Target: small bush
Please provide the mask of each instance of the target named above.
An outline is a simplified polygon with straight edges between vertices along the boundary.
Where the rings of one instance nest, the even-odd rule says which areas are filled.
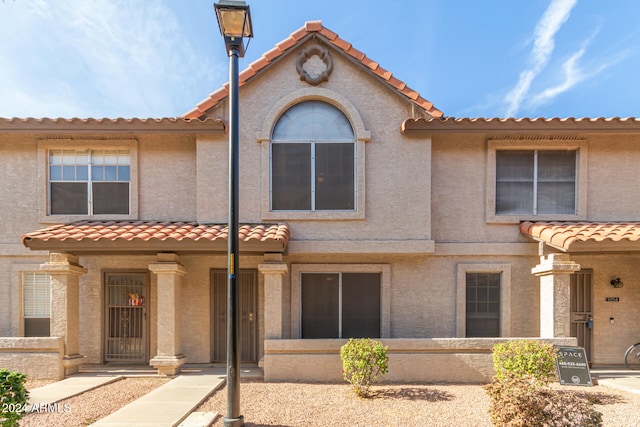
[[[548,385],[556,376],[555,363],[557,355],[553,346],[534,340],[515,340],[495,345],[493,351],[494,370],[496,374],[492,382],[484,388],[491,399],[490,414],[494,425],[505,426],[543,426],[566,427],[589,427],[602,426],[602,414],[594,409],[591,402],[572,393],[548,389]]]
[[[388,364],[387,347],[383,346],[380,342],[367,338],[357,339],[350,338],[348,342],[341,347],[340,351],[343,367],[343,378],[351,384],[356,394],[361,397],[371,397],[370,390],[371,385],[377,381],[379,377],[388,372]]]
[[[590,402],[570,392],[559,391],[540,386],[538,379],[530,376],[518,376],[508,375],[500,379],[496,377],[485,389],[491,398],[490,415],[495,426],[537,426],[572,427],[597,427],[602,426],[602,414],[594,409]]]
[[[0,426],[5,427],[11,427],[18,426],[18,421],[23,417],[28,398],[28,392],[24,386],[26,375],[17,372],[9,371],[5,369],[0,369]]]
[[[495,345],[493,349],[493,359],[495,372],[498,379],[503,379],[508,376],[525,377],[532,377],[541,384],[547,384],[556,378],[556,352],[553,345],[534,340],[514,340]]]

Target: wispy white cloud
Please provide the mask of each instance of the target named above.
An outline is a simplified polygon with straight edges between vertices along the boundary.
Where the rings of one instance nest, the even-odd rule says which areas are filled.
[[[178,115],[186,111],[207,92],[197,86],[198,82],[213,81],[219,72],[222,76],[227,64],[215,65],[209,57],[199,55],[185,34],[178,20],[161,0],[135,2],[124,0],[58,0],[54,3],[43,0],[0,4],[0,27],[12,35],[12,42],[0,41],[0,116],[102,116],[105,112],[118,111],[118,116],[131,117]]]
[[[506,96],[505,100],[508,105],[506,113],[507,116],[514,116],[518,111],[522,103],[529,91],[533,81],[548,64],[555,47],[555,36],[562,26],[568,19],[573,8],[578,0],[553,0],[537,24],[534,32],[533,43],[533,47],[530,56],[530,66],[525,70],[520,73],[519,80],[515,86]]]

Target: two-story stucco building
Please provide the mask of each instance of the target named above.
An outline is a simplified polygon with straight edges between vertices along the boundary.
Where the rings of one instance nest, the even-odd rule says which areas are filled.
[[[390,370],[387,379],[410,381],[485,381],[491,377],[491,347],[497,341],[515,337],[541,337],[557,343],[584,345],[593,364],[621,364],[624,350],[637,336],[634,313],[640,304],[640,121],[633,119],[457,119],[448,117],[384,68],[318,22],[308,22],[240,73],[240,220],[241,360],[263,367],[266,380],[334,380],[340,378],[339,348],[348,337],[377,337],[389,346]],[[226,320],[228,160],[228,91],[225,85],[180,119],[0,119],[0,304],[0,362],[9,367],[55,378],[77,371],[80,364],[148,364],[169,375],[179,372],[183,363],[224,363],[226,352]]]

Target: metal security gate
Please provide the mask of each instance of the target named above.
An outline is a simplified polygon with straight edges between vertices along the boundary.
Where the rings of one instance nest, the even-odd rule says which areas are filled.
[[[148,325],[146,312],[148,301],[148,274],[144,272],[105,272],[104,276],[106,309],[105,322],[105,362],[147,363],[148,335]]]
[[[592,347],[592,339],[593,317],[592,307],[593,301],[592,270],[581,270],[571,275],[571,336],[577,338],[578,346],[584,347],[588,360],[591,361]]]
[[[257,363],[257,270],[241,270],[237,281],[240,293],[240,323],[239,327],[240,351],[240,362]],[[226,322],[227,300],[227,270],[211,270],[211,305],[212,309],[211,324],[211,358],[213,362],[226,362]]]

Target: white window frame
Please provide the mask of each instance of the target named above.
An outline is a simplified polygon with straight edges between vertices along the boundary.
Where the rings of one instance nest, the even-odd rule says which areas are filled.
[[[282,98],[272,107],[265,117],[262,128],[257,134],[257,142],[261,144],[261,192],[262,196],[261,207],[261,217],[262,221],[291,220],[360,220],[365,219],[365,144],[371,141],[371,134],[365,127],[362,119],[357,109],[347,98],[336,92],[323,88],[314,87],[297,90]],[[283,113],[294,105],[307,100],[316,100],[329,103],[343,112],[351,124],[355,135],[355,148],[354,152],[355,162],[355,196],[355,210],[293,211],[271,211],[271,132],[278,119]]]
[[[302,281],[301,277],[303,273],[380,273],[381,310],[380,317],[381,321],[380,330],[380,338],[390,338],[390,266],[387,264],[291,264],[292,298],[291,323],[292,327],[291,336],[295,339],[302,339],[302,297],[301,293]]]
[[[138,192],[139,188],[138,177],[138,140],[52,140],[44,139],[38,141],[38,213],[41,223],[70,222],[84,219],[103,220],[130,220],[138,218]],[[62,215],[51,215],[49,203],[49,154],[50,150],[125,150],[129,151],[130,172],[129,183],[130,189],[129,198],[129,214],[72,215],[68,214]]]
[[[51,277],[48,273],[37,271],[23,271],[21,274],[21,305],[22,335],[24,335],[26,327],[24,327],[25,319],[32,318],[51,319]],[[27,307],[27,300],[32,292],[28,289],[29,283],[28,277],[40,277],[36,280],[45,281],[48,288],[46,291],[48,294],[48,300],[44,307],[44,312],[33,313],[29,313],[29,307]],[[31,284],[35,285],[35,281]],[[52,335],[50,331],[49,336]]]
[[[572,139],[568,138],[558,140],[554,139],[488,140],[486,194],[486,222],[491,223],[518,223],[524,220],[586,220],[587,204],[587,172],[588,156],[587,141],[582,139]],[[500,215],[496,214],[496,152],[504,150],[542,151],[563,150],[576,150],[576,191],[575,214],[538,214]]]
[[[511,264],[493,263],[491,264],[458,264],[457,269],[456,308],[456,338],[466,338],[466,279],[467,273],[495,273],[500,274],[500,337],[511,337]]]

